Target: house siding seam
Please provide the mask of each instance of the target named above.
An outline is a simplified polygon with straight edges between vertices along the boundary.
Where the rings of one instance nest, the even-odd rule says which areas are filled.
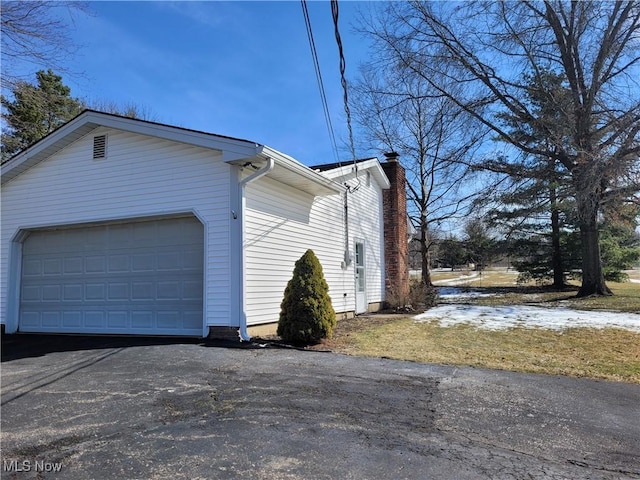
[[[99,127],[38,165],[16,177],[2,187],[0,246],[0,306],[0,322],[6,323],[8,281],[15,282],[20,279],[9,278],[8,263],[12,241],[21,228],[73,225],[89,222],[97,222],[194,212],[204,224],[205,238],[205,325],[228,325],[230,316],[229,207],[229,166],[210,150],[108,128]],[[93,135],[108,134],[107,158],[96,160],[92,159]]]

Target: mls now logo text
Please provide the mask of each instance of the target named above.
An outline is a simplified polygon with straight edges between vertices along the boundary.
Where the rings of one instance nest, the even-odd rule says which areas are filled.
[[[22,461],[14,460],[3,460],[2,465],[2,471],[7,472],[59,472],[62,468],[62,463],[60,462],[33,461],[27,460]]]

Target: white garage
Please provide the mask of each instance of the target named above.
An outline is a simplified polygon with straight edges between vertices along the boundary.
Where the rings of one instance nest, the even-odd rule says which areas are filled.
[[[25,332],[54,332],[61,333],[201,335],[203,318],[203,226],[194,216],[190,217],[108,224],[83,227],[33,231],[24,239],[22,256],[19,330]]]
[[[392,183],[377,158],[310,168],[272,148],[251,141],[87,110],[0,166],[0,326],[5,333],[49,333],[208,336],[240,335],[244,340],[250,338],[248,327],[277,321],[284,290],[298,258],[308,249],[313,249],[322,264],[336,313],[373,310],[384,301],[386,287],[408,283],[408,275],[391,276],[407,255],[386,253],[386,245],[406,245],[406,228],[396,228],[397,222],[406,222],[406,213],[386,213],[385,206],[405,197],[404,174],[398,162],[384,164],[403,174],[401,179]]]

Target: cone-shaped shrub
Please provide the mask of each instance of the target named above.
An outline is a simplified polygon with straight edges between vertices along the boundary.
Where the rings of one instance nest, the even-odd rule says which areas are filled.
[[[308,344],[317,343],[323,338],[330,338],[336,323],[336,316],[328,292],[328,286],[324,277],[321,264],[312,250],[307,250],[303,256],[296,262],[292,278],[287,284],[282,301],[277,333],[284,341],[296,344]]]

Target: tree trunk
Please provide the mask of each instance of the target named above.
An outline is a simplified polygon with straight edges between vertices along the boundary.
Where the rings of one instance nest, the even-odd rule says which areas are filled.
[[[420,235],[421,257],[421,275],[422,281],[425,286],[431,287],[432,283],[429,266],[429,243],[426,218],[421,218],[420,227]]]
[[[582,247],[582,284],[577,295],[579,297],[584,297],[592,295],[601,295],[605,296],[612,295],[611,291],[605,283],[602,267],[597,220],[599,204],[597,200],[597,192],[593,192],[589,193],[585,184],[578,184],[576,190],[578,194],[576,198]]]
[[[583,297],[591,295],[612,295],[611,291],[606,284],[602,269],[599,244],[599,234],[596,226],[581,225],[580,228],[582,244],[582,284],[576,296]]]
[[[559,212],[557,207],[556,194],[556,190],[553,186],[550,188],[551,220],[552,232],[551,236],[552,242],[552,258],[553,280],[553,288],[561,290],[566,286],[565,281],[563,264],[561,251],[560,234],[560,229]]]

